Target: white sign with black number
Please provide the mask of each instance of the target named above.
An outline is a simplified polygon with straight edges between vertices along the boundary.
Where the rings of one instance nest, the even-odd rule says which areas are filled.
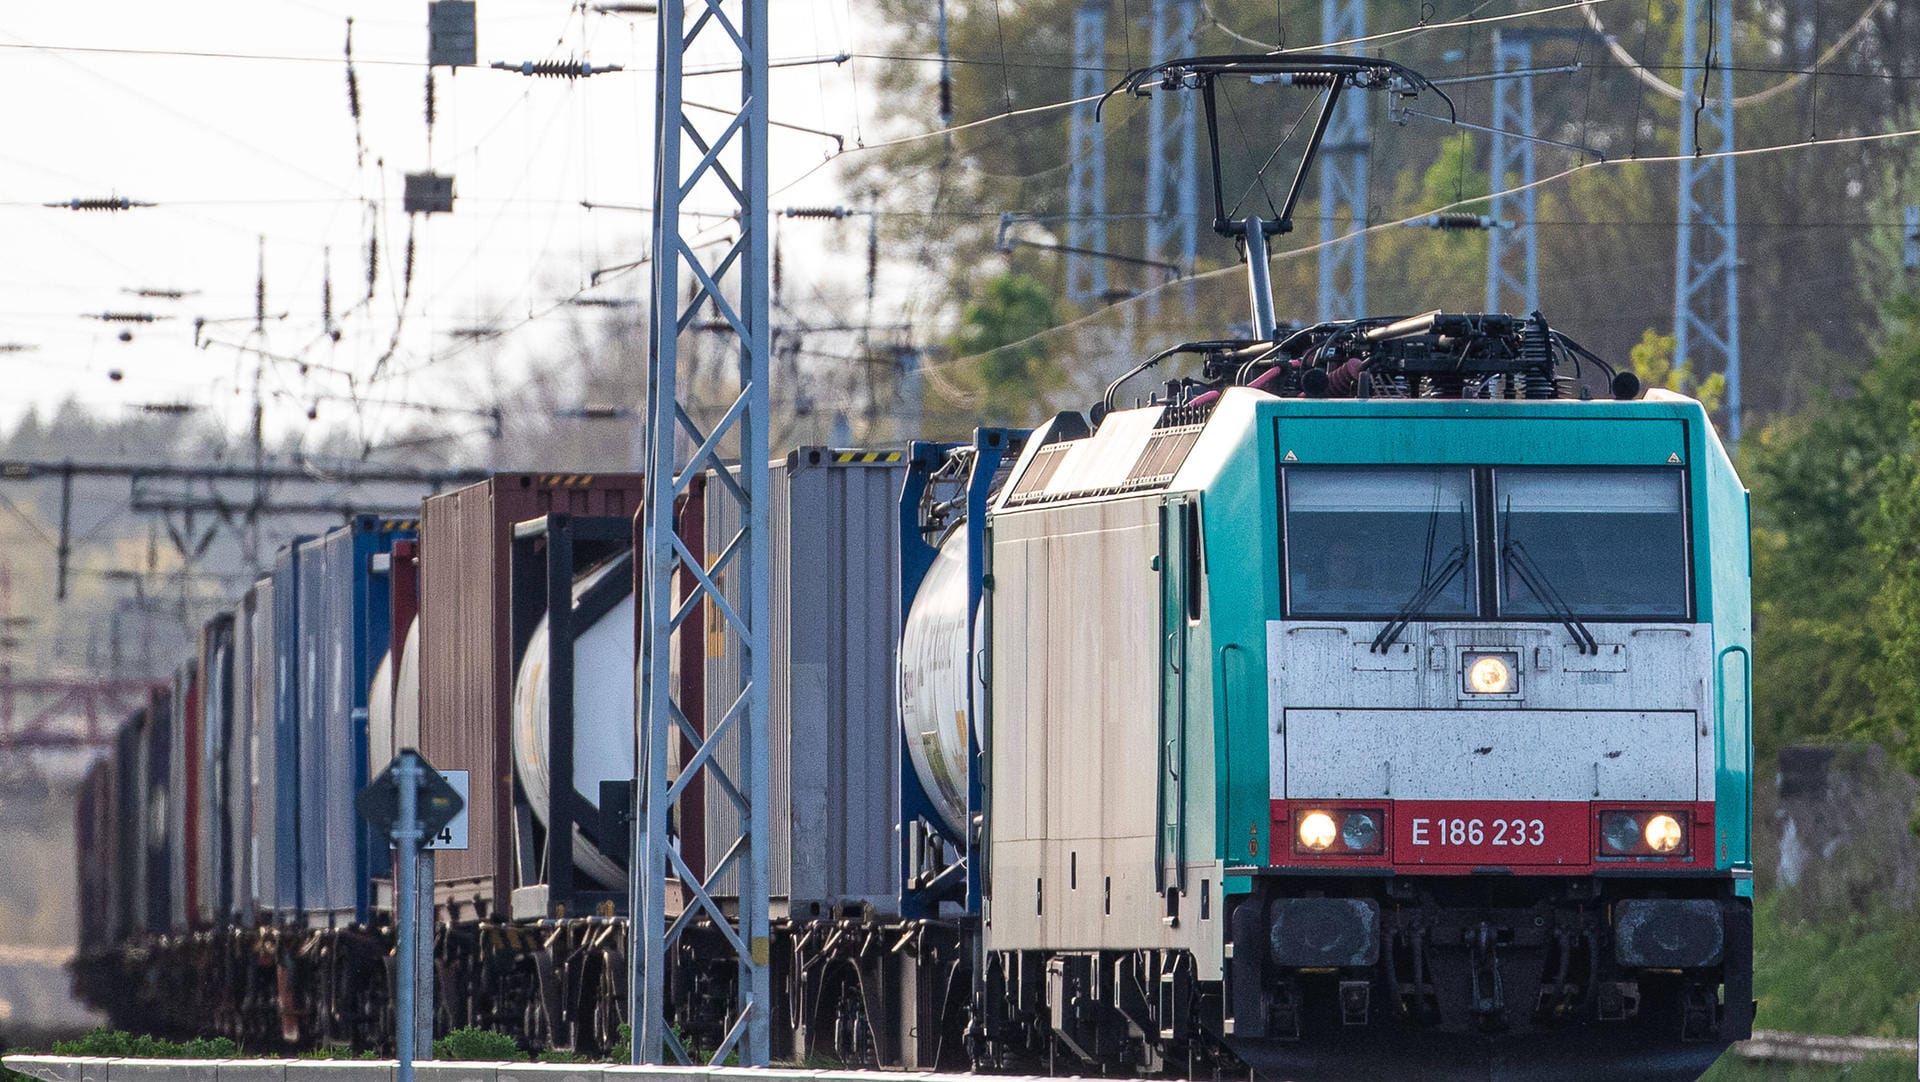
[[[425,848],[433,850],[466,850],[469,846],[468,828],[470,801],[469,772],[465,770],[441,770],[440,772],[462,799],[462,808],[438,834],[427,840]]]

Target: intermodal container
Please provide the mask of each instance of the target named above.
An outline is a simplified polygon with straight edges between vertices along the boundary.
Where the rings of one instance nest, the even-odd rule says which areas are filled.
[[[768,880],[777,906],[797,919],[831,916],[835,911],[868,907],[883,914],[897,911],[898,861],[894,847],[899,771],[894,675],[898,630],[898,501],[905,474],[904,457],[899,451],[803,447],[771,465],[769,594],[772,649],[769,694],[770,839]],[[708,604],[703,615],[707,640],[705,718],[723,718],[741,686],[738,640],[727,635],[716,607]],[[726,854],[740,833],[739,814],[720,786],[705,788],[705,855]],[[707,485],[705,551],[724,552],[739,530],[738,505],[724,484]],[[714,757],[739,786],[744,784],[738,740],[729,736]],[[740,575],[723,573],[720,586],[733,606],[743,601]],[[737,877],[730,874],[716,884],[719,894],[737,893]]]
[[[257,580],[251,594],[249,653],[252,736],[248,759],[251,798],[247,822],[249,876],[245,903],[256,922],[275,923],[278,894],[278,729],[277,725],[278,681],[277,637],[273,628],[277,603],[274,577],[267,576]]]
[[[231,612],[216,615],[201,629],[199,656],[200,732],[195,746],[198,784],[193,817],[196,824],[196,854],[193,926],[206,929],[224,921],[230,910],[228,863],[231,859],[231,840],[228,830],[228,793],[227,758],[232,739],[234,704],[234,618]]]
[[[145,858],[144,836],[139,826],[146,780],[144,764],[144,720],[147,708],[143,704],[126,718],[116,734],[113,758],[116,765],[113,829],[116,868],[111,927],[111,942],[122,942],[145,928],[145,902],[143,873]]]
[[[515,523],[554,513],[633,516],[644,497],[643,479],[637,474],[518,474],[505,474],[424,500],[420,568],[421,689],[419,750],[437,769],[470,771],[469,849],[439,851],[436,861],[437,896],[459,917],[508,915],[510,891],[519,883],[513,866],[511,714],[514,671],[509,621],[510,531]]]
[[[301,717],[300,722],[300,839],[303,906],[310,921],[369,920],[372,876],[389,864],[387,847],[375,843],[372,827],[357,816],[353,803],[369,774],[368,696],[375,666],[389,648],[391,623],[390,556],[394,542],[414,537],[414,523],[363,516],[300,548]]]
[[[75,845],[78,910],[77,946],[80,956],[84,957],[111,945],[113,916],[111,906],[117,861],[112,847],[115,786],[114,761],[110,756],[95,761],[85,775],[77,795]]]
[[[173,907],[172,871],[178,828],[170,803],[173,773],[171,751],[173,693],[164,689],[151,698],[142,720],[141,759],[144,783],[137,816],[133,821],[144,852],[140,866],[142,907],[139,929],[153,935],[164,934],[172,928]]]
[[[299,804],[301,794],[299,765],[301,748],[299,723],[302,679],[299,622],[302,581],[299,550],[309,539],[303,538],[277,553],[273,578],[272,635],[274,666],[273,756],[272,848],[261,847],[260,858],[266,860],[270,851],[274,869],[274,886],[271,903],[277,922],[297,920],[304,911]]]
[[[200,770],[199,746],[201,730],[200,691],[197,655],[181,663],[175,670],[167,724],[169,728],[168,745],[167,821],[170,834],[167,847],[168,913],[165,928],[171,932],[189,931],[197,907]]]
[[[233,629],[231,651],[230,721],[222,770],[224,779],[222,824],[227,846],[223,892],[226,917],[239,928],[254,924],[253,849],[252,803],[254,787],[252,765],[255,754],[254,620],[258,591],[250,588],[229,615]]]

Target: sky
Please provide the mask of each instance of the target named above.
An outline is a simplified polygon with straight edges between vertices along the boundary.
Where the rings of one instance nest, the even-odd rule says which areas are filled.
[[[96,4],[10,4],[0,16],[0,93],[11,104],[0,151],[0,344],[30,348],[0,352],[0,425],[74,397],[105,414],[183,403],[244,432],[257,380],[273,432],[344,420],[373,431],[419,419],[414,403],[473,408],[471,370],[482,352],[499,357],[508,383],[569,322],[605,318],[609,309],[572,306],[569,297],[645,298],[646,268],[592,280],[593,270],[632,262],[647,249],[648,216],[632,209],[586,209],[581,201],[632,208],[650,203],[656,21],[651,16],[606,14],[552,0],[478,0],[478,68],[434,69],[436,123],[425,124],[427,5],[341,0],[201,0],[186,6],[110,0]],[[858,62],[778,65],[772,72],[774,121],[856,137],[862,118]],[[775,61],[828,57],[860,48],[853,0],[771,4]],[[775,205],[837,203],[830,138],[777,127],[769,142]],[[407,217],[399,206],[406,172],[452,173],[457,198],[452,214]],[[580,80],[529,78],[487,64],[576,59],[625,69]],[[687,79],[686,99],[729,104],[731,75]],[[114,212],[46,208],[43,203],[118,197],[155,204]],[[787,270],[832,275],[829,259],[788,251]],[[361,119],[351,117],[345,51],[349,17]],[[404,301],[401,270],[410,227],[416,268]],[[368,237],[379,238],[378,277],[368,298]],[[256,329],[256,288],[264,268],[266,321]],[[512,332],[481,346],[463,333],[492,329]],[[153,322],[103,322],[105,312],[156,316]],[[139,297],[140,289],[186,291],[182,299]]]

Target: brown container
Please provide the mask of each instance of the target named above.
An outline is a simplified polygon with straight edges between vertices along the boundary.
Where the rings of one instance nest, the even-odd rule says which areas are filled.
[[[633,474],[506,474],[424,500],[420,563],[421,688],[420,751],[436,768],[470,770],[469,849],[437,852],[436,895],[459,918],[507,915],[516,877],[513,867],[511,718],[513,669],[509,617],[511,530],[515,523],[553,513],[632,517],[644,498],[643,477]]]

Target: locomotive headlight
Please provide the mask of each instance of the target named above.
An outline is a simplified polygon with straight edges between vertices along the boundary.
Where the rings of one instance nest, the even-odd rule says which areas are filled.
[[[1328,849],[1333,843],[1337,834],[1336,824],[1332,816],[1323,811],[1310,811],[1300,819],[1298,834],[1301,844],[1308,849],[1316,852]]]
[[[1641,834],[1640,825],[1635,816],[1627,813],[1612,813],[1603,817],[1602,835],[1606,848],[1616,853],[1629,853],[1635,850],[1640,843]]]
[[[1514,670],[1517,664],[1517,655],[1510,653],[1487,653],[1483,654],[1467,654],[1466,659],[1465,687],[1468,692],[1474,694],[1507,694],[1514,690]]]
[[[1346,815],[1341,823],[1340,840],[1346,849],[1358,853],[1371,852],[1379,839],[1379,827],[1372,813],[1366,812],[1353,812]]]
[[[1674,815],[1660,813],[1652,816],[1647,822],[1644,833],[1647,846],[1657,853],[1672,853],[1680,847],[1684,839],[1681,825]]]

